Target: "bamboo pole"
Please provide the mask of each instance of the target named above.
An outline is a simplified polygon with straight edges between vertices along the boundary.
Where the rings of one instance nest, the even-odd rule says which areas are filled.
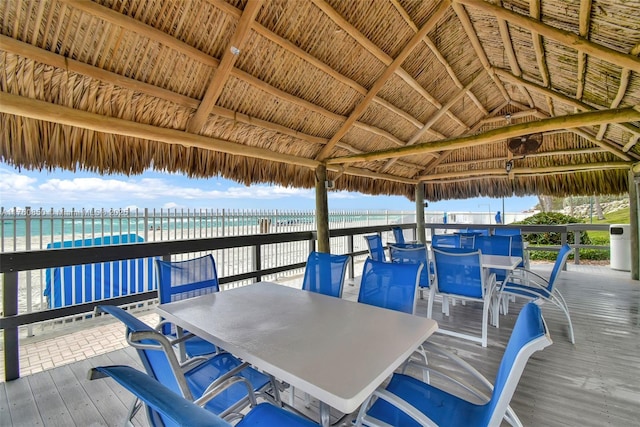
[[[628,108],[596,111],[556,117],[525,123],[518,124],[491,130],[483,134],[471,135],[439,141],[419,144],[357,155],[353,155],[328,159],[327,164],[340,164],[384,159],[444,151],[477,146],[510,138],[541,132],[563,129],[567,129],[604,123],[616,123],[640,120],[640,107]]]
[[[424,208],[425,210],[424,201],[424,195],[425,195],[423,183],[418,183],[415,187],[415,194],[416,216],[417,236],[417,240],[422,243],[426,245],[426,236],[425,223]],[[423,268],[430,268],[426,264]]]

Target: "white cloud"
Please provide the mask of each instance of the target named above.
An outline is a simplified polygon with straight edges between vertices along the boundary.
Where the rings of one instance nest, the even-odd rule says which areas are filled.
[[[1,199],[4,206],[6,201],[12,202],[12,204],[18,204],[31,203],[37,196],[37,190],[35,186],[38,180],[22,173],[18,173],[4,169],[0,169],[0,201]]]

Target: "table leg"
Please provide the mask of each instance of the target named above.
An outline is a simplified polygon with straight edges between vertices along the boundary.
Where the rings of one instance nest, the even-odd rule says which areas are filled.
[[[321,426],[324,427],[329,427],[330,425],[330,408],[326,403],[322,402],[320,402],[319,406],[320,414]]]
[[[181,363],[185,362],[187,359],[186,351],[184,342],[182,341],[181,341],[178,346],[179,350],[179,359]],[[181,338],[184,335],[182,327],[176,326],[176,334],[177,338]]]

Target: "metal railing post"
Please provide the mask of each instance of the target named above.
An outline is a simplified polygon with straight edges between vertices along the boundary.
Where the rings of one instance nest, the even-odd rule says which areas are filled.
[[[352,255],[348,264],[348,278],[350,279],[354,279],[354,260]],[[351,253],[354,252],[354,237],[353,235],[349,235],[347,241],[347,253]]]
[[[567,244],[568,238],[567,234],[568,235],[567,229],[565,226],[561,234],[561,244],[562,246],[566,244]],[[563,265],[563,269],[565,272],[567,268],[565,263],[564,267]]]
[[[581,245],[581,236],[582,232],[579,230],[574,230],[573,235],[574,233],[574,243],[575,247],[574,256],[574,263],[577,265],[581,264],[580,263],[580,256],[579,252]]]

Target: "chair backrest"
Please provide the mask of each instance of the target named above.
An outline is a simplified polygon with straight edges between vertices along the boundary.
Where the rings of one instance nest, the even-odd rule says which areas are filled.
[[[213,293],[219,291],[219,285],[217,272],[214,257],[210,254],[204,256],[188,260],[172,262],[168,261],[156,260],[156,265],[158,276],[158,294],[160,303],[162,304],[189,298],[205,294]],[[173,333],[172,329],[172,325],[167,324],[163,326],[163,333],[168,334]]]
[[[95,371],[110,377],[146,404],[156,414],[152,419],[162,418],[171,420],[175,425],[188,426],[217,427],[227,427],[232,425],[219,417],[192,402],[187,400],[182,396],[169,389],[150,376],[128,366],[104,366],[92,368],[91,375],[92,380],[97,377]]]
[[[430,287],[430,281],[428,252],[425,244],[394,244],[390,246],[389,244],[391,261],[394,263],[407,264],[405,263],[414,264],[422,263],[423,267],[421,272],[419,286],[422,287]]]
[[[511,237],[511,251],[510,255],[522,258],[522,260],[518,267],[525,267],[525,259],[523,237],[521,234],[512,234]]]
[[[309,291],[341,298],[346,269],[350,256],[346,255],[335,255],[327,253],[315,252],[311,252],[308,257],[303,282],[302,289]]]
[[[159,293],[160,303],[166,303],[196,296],[220,291],[217,272],[214,258],[211,254],[201,257],[183,261],[167,262],[169,261],[156,260],[159,284],[158,289]]]
[[[493,236],[476,236],[474,246],[475,249],[480,250],[484,254],[511,256],[511,244],[512,236],[505,236],[495,235]]]
[[[127,340],[137,351],[146,372],[152,377],[174,392],[182,395],[189,400],[193,400],[193,396],[181,371],[180,365],[171,345],[165,336],[120,307],[107,305],[97,306],[97,310],[108,313],[122,322],[126,327]],[[158,415],[149,412],[149,419],[153,420]]]
[[[373,260],[382,262],[386,261],[384,251],[384,247],[382,241],[381,236],[377,234],[373,235],[366,235],[364,236],[367,242],[368,247],[369,251],[369,257]]]
[[[481,255],[480,251],[470,249],[458,248],[433,248],[434,263],[434,267],[436,279],[435,282],[438,292],[474,298],[484,298],[484,274],[481,261]]]
[[[393,227],[392,230],[395,240],[396,243],[400,244],[404,244],[405,240],[402,228],[398,227]]]
[[[432,247],[441,247],[456,248],[460,247],[460,236],[457,234],[434,234],[432,237]]]
[[[517,319],[498,370],[491,399],[488,404],[488,409],[485,422],[479,423],[481,425],[500,425],[528,360],[533,353],[546,347],[552,343],[539,306],[532,302],[523,307]]]
[[[552,272],[549,278],[547,290],[552,293],[556,281],[561,271],[563,270],[569,256],[573,250],[568,244],[564,244],[561,248],[555,262],[553,267]]]
[[[498,227],[500,228],[495,228],[494,233],[494,235],[504,235],[506,236],[521,235],[522,233],[520,228],[508,228]]]
[[[479,229],[467,228],[467,229],[463,231],[466,233],[474,234],[477,236],[490,236],[489,229]]]
[[[364,264],[359,294],[358,302],[412,314],[415,310],[415,298],[422,268],[422,264],[404,264],[381,262],[367,259]]]

